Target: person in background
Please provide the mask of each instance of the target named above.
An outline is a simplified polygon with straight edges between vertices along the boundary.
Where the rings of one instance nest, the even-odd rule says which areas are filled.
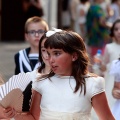
[[[39,17],[35,16],[30,18],[26,21],[25,26],[25,40],[29,43],[30,47],[24,49],[19,51],[19,52],[15,54],[14,58],[15,62],[15,75],[16,75],[22,72],[28,72],[32,71],[36,69],[40,66],[40,63],[38,61],[38,53],[39,47],[38,49],[39,41],[42,36],[48,29],[48,23],[47,25],[46,21]]]
[[[114,86],[114,77],[109,74],[109,72],[111,65],[112,61],[118,59],[120,55],[120,19],[117,19],[113,24],[110,30],[110,36],[112,39],[112,43],[106,44],[103,56],[101,69],[104,73],[104,75],[106,82],[106,88],[107,98],[111,101],[108,101],[109,103],[110,108],[112,108],[115,101],[115,99],[113,98],[111,94],[113,86]]]
[[[89,120],[91,115],[91,111],[92,107],[94,108],[100,120],[115,120],[109,108],[106,97],[104,88],[104,84],[105,82],[103,78],[91,73],[90,74],[88,70],[89,60],[88,55],[86,51],[85,45],[83,40],[80,35],[74,32],[70,31],[55,30],[57,31],[48,31],[46,34],[47,40],[46,40],[44,45],[47,50],[48,56],[48,60],[52,69],[50,73],[46,75],[38,77],[37,79],[38,80],[33,83],[33,87],[34,93],[30,113],[26,115],[24,115],[24,119],[37,120],[61,120],[59,119],[68,120],[76,120],[80,119],[85,120]],[[15,120],[20,120],[21,116],[16,114],[16,112],[12,110],[12,116],[13,116]],[[6,112],[5,114],[9,116]]]
[[[23,4],[23,7],[25,22],[28,18],[36,16],[41,17],[43,17],[44,13],[41,2],[41,0],[22,0]]]
[[[116,101],[112,108],[112,112],[116,120],[119,120],[120,118],[120,57],[117,59],[112,61],[111,67],[110,70],[110,74],[114,76],[114,85],[112,90],[112,94],[113,96],[116,100]]]
[[[70,0],[70,7],[71,21],[71,26],[72,30],[78,32],[78,29],[79,27],[77,23],[77,13],[76,9],[77,7],[80,3],[80,1],[78,0]]]
[[[120,0],[111,0],[111,2],[110,7],[112,11],[112,15],[111,15],[108,20],[112,25],[120,16]]]
[[[49,62],[48,62],[48,54],[47,54],[46,48],[44,47],[44,43],[46,41],[46,38],[45,35],[42,36],[39,43],[39,61],[40,61],[41,65],[38,69],[30,72],[27,72],[27,73],[20,73],[17,75],[12,76],[10,79],[8,80],[9,82],[11,80],[14,81],[16,79],[18,81],[20,79],[21,82],[22,82],[22,80],[25,80],[28,81],[29,84],[29,81],[31,81],[32,80],[34,82],[36,78],[39,76],[40,77],[41,75],[43,75],[43,74],[48,74],[51,71],[50,65],[49,65]],[[13,114],[12,114],[12,109],[14,111],[16,110],[14,108],[11,108],[9,107],[5,109],[5,108],[4,108],[0,106],[0,119],[6,119],[6,120],[9,120],[8,115],[11,115],[9,117],[12,118],[14,120],[12,117]],[[26,105],[28,103],[30,104],[29,100],[28,101],[26,101],[27,103],[25,103],[25,106],[26,108],[25,109],[28,109],[28,111],[27,112],[22,112],[22,113],[20,113],[22,117],[22,115],[25,115],[28,114],[28,111],[29,111],[29,105],[28,108],[27,107]],[[27,93],[26,95],[28,98],[29,94],[31,94],[31,93]],[[21,118],[21,119],[18,120],[25,120]],[[24,94],[24,99],[25,99],[25,94]],[[28,88],[27,91],[28,91]],[[5,85],[3,84],[3,85]],[[24,108],[24,106],[23,107]],[[17,87],[16,87],[17,88]],[[24,102],[24,101],[23,101]],[[23,110],[23,109],[22,110]]]
[[[77,7],[77,21],[79,26],[80,34],[85,40],[86,37],[86,33],[87,35],[86,30],[86,24],[85,26],[86,22],[86,15],[88,11],[90,4],[89,5],[89,0],[80,0],[80,2],[78,6]]]
[[[61,13],[62,19],[62,28],[65,29],[70,29],[71,27],[71,20],[70,7],[70,0],[62,0],[62,9]]]
[[[100,5],[102,2],[102,0],[93,0],[93,2],[88,10],[88,12],[86,17],[86,21],[87,37],[87,45],[89,50],[88,51],[91,57],[91,58],[96,54],[98,49],[101,49],[103,53],[104,50],[104,47],[107,42],[108,44],[110,40],[109,33],[109,28],[111,27],[108,23],[107,25],[105,13],[101,7]]]

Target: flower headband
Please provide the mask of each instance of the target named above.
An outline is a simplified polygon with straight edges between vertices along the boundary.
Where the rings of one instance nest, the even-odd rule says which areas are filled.
[[[57,32],[61,32],[63,30],[52,27],[52,30],[50,30],[47,32],[46,33],[46,37],[49,37]]]

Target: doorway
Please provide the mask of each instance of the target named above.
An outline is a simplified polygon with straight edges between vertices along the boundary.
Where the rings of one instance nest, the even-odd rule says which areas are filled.
[[[1,40],[4,41],[24,41],[24,14],[22,8],[22,0],[2,0],[1,3]]]

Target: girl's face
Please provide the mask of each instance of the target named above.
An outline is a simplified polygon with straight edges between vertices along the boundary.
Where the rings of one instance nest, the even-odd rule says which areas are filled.
[[[49,59],[47,51],[45,47],[44,48],[44,44],[46,40],[45,38],[41,43],[41,51],[43,62],[44,62],[46,66],[50,66],[49,63]]]
[[[70,76],[72,71],[72,64],[74,60],[74,55],[72,55],[63,51],[62,49],[53,49],[55,48],[52,49],[48,48],[47,51],[48,51],[49,61],[51,67],[54,73],[59,75],[66,76]]]
[[[114,32],[113,30],[114,34],[114,37],[119,44],[120,42],[120,23],[116,23],[114,27]]]

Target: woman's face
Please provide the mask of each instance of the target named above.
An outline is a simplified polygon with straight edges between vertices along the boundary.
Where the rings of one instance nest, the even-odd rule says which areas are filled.
[[[113,30],[114,34],[114,37],[119,44],[120,42],[120,22],[118,23],[116,23],[114,27],[114,32]]]
[[[54,73],[59,75],[66,76],[70,76],[72,71],[72,64],[74,60],[75,62],[74,55],[72,55],[63,51],[62,49],[56,49],[52,48],[52,49],[49,48],[47,49],[49,57],[49,62],[52,69]]]
[[[50,66],[49,63],[48,54],[46,48],[45,49],[44,44],[46,40],[45,38],[41,43],[41,53],[43,61],[45,64],[45,66]]]

